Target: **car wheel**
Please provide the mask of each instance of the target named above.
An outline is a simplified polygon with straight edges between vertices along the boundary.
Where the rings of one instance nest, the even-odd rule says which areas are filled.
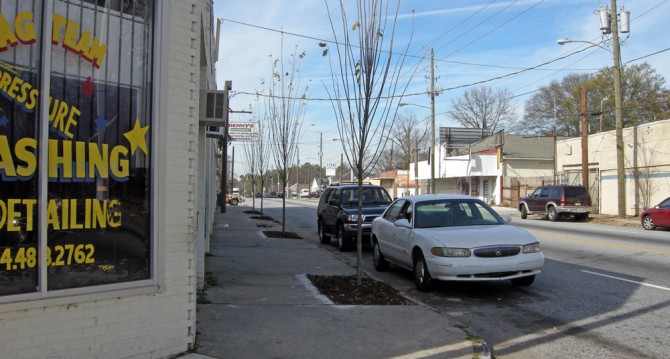
[[[519,286],[529,286],[534,282],[535,276],[536,275],[533,275],[529,276],[511,279],[511,281],[514,285]]]
[[[239,201],[236,199],[231,199],[229,202],[229,204],[233,206],[237,206]]]
[[[389,269],[389,263],[381,252],[380,247],[377,241],[375,239],[373,242],[373,263],[376,270],[381,272],[386,271]]]
[[[414,265],[414,280],[416,288],[420,291],[429,291],[432,286],[432,279],[430,275],[424,258],[422,254],[419,254],[415,260]]]
[[[656,229],[656,226],[654,225],[652,217],[648,215],[646,215],[643,219],[643,228],[647,230],[652,230]]]
[[[557,221],[559,216],[557,211],[555,207],[554,206],[550,206],[548,209],[548,211],[547,216],[548,220],[553,222]]]
[[[520,218],[522,219],[526,219],[528,215],[527,209],[525,205],[523,205],[521,209]]]
[[[348,240],[345,235],[344,226],[340,225],[337,229],[337,233],[336,242],[338,249],[342,252],[347,252],[349,248],[349,244]]]
[[[330,242],[330,236],[328,236],[325,232],[325,225],[324,225],[322,220],[319,220],[318,225],[318,229],[319,239],[321,244],[329,244]]]

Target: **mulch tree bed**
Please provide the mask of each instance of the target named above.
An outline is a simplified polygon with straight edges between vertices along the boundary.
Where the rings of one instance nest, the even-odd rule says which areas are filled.
[[[272,231],[263,231],[266,237],[271,238],[279,238],[298,239],[303,239],[299,235],[293,232]]]
[[[338,305],[415,305],[414,302],[406,298],[397,290],[384,282],[380,282],[368,277],[362,277],[361,284],[357,284],[356,276],[337,276],[307,275],[307,277],[319,291],[323,295],[327,297],[334,303]],[[303,239],[299,235],[293,232],[273,231],[263,231],[266,237],[271,238]],[[275,221],[272,217],[262,215],[262,213],[255,211],[245,211],[246,214],[261,215],[249,217],[252,219],[259,219]]]
[[[272,217],[265,215],[261,212],[257,211],[249,210],[248,211],[244,211],[245,214],[255,215],[256,216],[251,216],[250,219],[259,220],[274,221],[275,223],[279,223],[281,222],[277,221]]]
[[[334,303],[340,305],[415,305],[414,302],[406,298],[397,290],[384,282],[380,282],[368,277],[362,277],[361,285],[357,285],[356,276],[329,276],[309,275],[306,276],[319,291],[323,295],[327,297]]]

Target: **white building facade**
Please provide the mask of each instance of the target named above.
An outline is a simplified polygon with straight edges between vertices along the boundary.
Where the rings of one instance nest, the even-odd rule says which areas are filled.
[[[202,285],[203,265],[215,207],[216,140],[207,139],[199,120],[200,90],[215,88],[212,2],[207,0],[158,1],[146,0],[116,1],[72,0],[0,0],[0,161],[0,351],[3,357],[20,358],[152,358],[171,357],[191,349],[195,341],[197,289]]]
[[[652,207],[670,195],[670,125],[670,120],[665,120],[623,129],[624,152],[625,198],[626,215],[637,215],[647,208]],[[592,197],[596,196],[600,198],[599,209],[600,213],[614,215],[618,214],[618,191],[615,130],[588,135],[588,152],[589,186]],[[564,182],[581,184],[582,162],[581,137],[557,142],[557,170]]]
[[[440,145],[436,146],[435,151],[438,155],[435,164],[435,193],[442,193],[466,194],[480,199],[490,204],[500,205],[503,201],[504,185],[503,178],[553,177],[554,173],[553,149],[554,143],[553,138],[520,136],[497,133],[462,149],[460,155],[447,156],[445,149]],[[431,167],[427,160],[418,163],[418,177],[414,175],[414,163],[410,164],[410,181],[418,178],[420,182],[426,184],[420,186],[420,193],[429,193],[428,185],[430,178]]]

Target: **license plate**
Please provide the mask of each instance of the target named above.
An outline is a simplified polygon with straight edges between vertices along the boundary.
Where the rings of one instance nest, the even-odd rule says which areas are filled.
[[[575,205],[577,206],[581,206],[581,203],[580,202],[576,202]]]

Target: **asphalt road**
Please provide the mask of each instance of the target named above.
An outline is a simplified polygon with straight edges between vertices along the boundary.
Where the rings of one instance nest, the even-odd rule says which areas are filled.
[[[415,290],[409,271],[394,269],[386,273],[374,272],[369,251],[364,252],[364,269],[412,297],[434,308],[445,316],[445,320],[455,319],[487,341],[498,358],[670,358],[670,245],[670,231],[646,231],[642,229],[613,227],[571,222],[550,222],[543,220],[521,220],[515,217],[512,224],[528,230],[541,241],[546,258],[545,267],[532,286],[526,288],[513,286],[508,282],[468,283],[458,282],[440,283],[430,294]],[[287,227],[304,238],[318,243],[315,200],[287,200]],[[265,213],[277,219],[281,219],[281,200],[265,200]],[[325,246],[342,259],[356,265],[355,252],[340,253],[334,246]]]

